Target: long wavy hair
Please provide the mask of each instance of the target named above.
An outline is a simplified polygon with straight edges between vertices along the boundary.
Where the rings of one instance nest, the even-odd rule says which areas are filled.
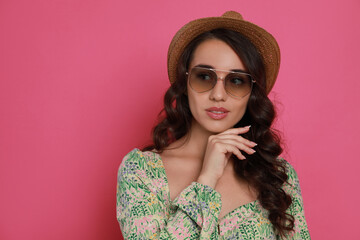
[[[187,77],[186,73],[193,56],[193,52],[199,44],[209,39],[218,39],[228,44],[237,54],[243,62],[250,73],[256,81],[253,87],[244,116],[234,127],[251,125],[250,131],[243,135],[243,137],[257,143],[256,153],[249,155],[243,152],[247,159],[239,161],[235,155],[231,156],[238,161],[234,161],[236,174],[245,179],[257,190],[259,203],[270,212],[268,217],[278,235],[285,237],[288,232],[294,230],[294,217],[286,212],[292,201],[291,197],[281,188],[287,182],[288,176],[283,162],[276,159],[282,153],[281,140],[279,136],[273,128],[272,130],[272,124],[276,116],[274,106],[268,97],[266,91],[266,80],[264,64],[260,55],[254,45],[245,37],[240,33],[225,29],[216,29],[197,36],[186,48],[182,54],[177,69],[176,81],[170,87],[167,91],[164,97],[164,107],[159,114],[160,122],[152,129],[153,144],[142,149],[144,151],[155,149],[160,153],[172,142],[177,140],[184,136],[189,132],[193,118],[189,106],[187,94]]]

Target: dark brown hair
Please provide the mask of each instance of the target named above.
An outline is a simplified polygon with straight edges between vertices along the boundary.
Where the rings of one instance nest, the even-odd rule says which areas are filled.
[[[143,151],[155,149],[161,153],[172,142],[177,140],[186,135],[191,126],[192,116],[189,106],[186,94],[187,88],[186,73],[194,51],[199,44],[204,41],[210,39],[218,39],[228,44],[238,55],[245,65],[249,72],[257,82],[254,85],[248,102],[247,109],[243,117],[234,127],[251,125],[250,131],[242,136],[257,143],[256,153],[249,155],[243,152],[247,159],[240,162],[234,154],[231,156],[239,161],[235,162],[235,170],[238,176],[246,179],[258,192],[258,199],[263,207],[269,211],[269,219],[273,225],[275,230],[281,237],[285,237],[287,232],[293,230],[294,226],[294,217],[286,212],[292,201],[291,197],[281,188],[288,178],[283,162],[276,159],[282,152],[280,138],[272,128],[272,124],[276,116],[276,113],[273,105],[266,93],[266,83],[265,70],[262,59],[254,45],[245,37],[241,34],[227,29],[216,29],[204,33],[195,38],[186,48],[181,56],[177,70],[177,81],[174,82],[167,91],[164,97],[164,109],[160,112],[159,116],[163,115],[162,120],[153,128],[153,144],[144,148]]]

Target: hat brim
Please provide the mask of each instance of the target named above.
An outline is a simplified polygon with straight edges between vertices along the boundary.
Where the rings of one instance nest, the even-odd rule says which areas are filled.
[[[240,33],[249,39],[254,45],[262,57],[265,68],[266,76],[266,90],[268,94],[273,87],[277,77],[280,65],[280,52],[279,47],[274,37],[264,29],[254,24],[244,20],[222,17],[208,17],[194,20],[183,26],[175,35],[170,44],[168,54],[168,73],[170,82],[172,83],[176,80],[177,66],[182,53],[190,42],[199,35],[205,32],[219,28],[223,28],[235,31]]]

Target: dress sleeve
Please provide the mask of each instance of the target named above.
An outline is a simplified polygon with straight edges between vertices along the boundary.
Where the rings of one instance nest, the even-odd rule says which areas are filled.
[[[294,231],[289,234],[286,239],[298,240],[306,240],[311,239],[310,236],[305,218],[303,202],[299,181],[297,174],[293,167],[292,167],[287,161],[285,165],[287,170],[288,180],[288,184],[285,185],[284,189],[292,198],[292,203],[286,212],[290,214],[295,217],[294,227]]]
[[[221,195],[210,187],[196,182],[191,183],[188,187],[184,189],[174,201],[170,208],[166,205],[166,201],[164,191],[161,191],[161,183],[156,189],[153,187],[159,183],[150,179],[148,172],[153,169],[146,169],[146,162],[141,160],[142,151],[131,151],[123,160],[120,166],[118,174],[117,191],[117,217],[124,239],[218,239],[217,224],[218,218],[221,208]]]

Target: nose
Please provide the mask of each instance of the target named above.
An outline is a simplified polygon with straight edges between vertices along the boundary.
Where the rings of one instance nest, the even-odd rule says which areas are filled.
[[[227,93],[226,92],[224,83],[224,79],[220,77],[218,77],[216,84],[212,90],[211,90],[209,98],[211,99],[209,100],[220,101],[225,101],[227,97]]]

